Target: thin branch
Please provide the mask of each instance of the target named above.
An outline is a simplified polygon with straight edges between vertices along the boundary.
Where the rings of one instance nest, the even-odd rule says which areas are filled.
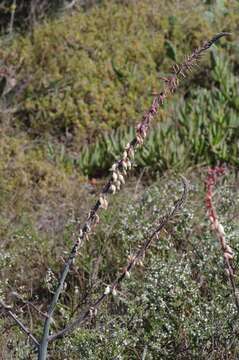
[[[182,177],[184,189],[181,197],[175,204],[173,208],[169,213],[165,215],[156,229],[152,233],[144,242],[141,246],[135,253],[133,256],[131,256],[127,265],[124,269],[121,274],[111,285],[106,287],[103,294],[95,301],[93,305],[88,308],[83,314],[62,330],[55,334],[49,337],[49,341],[53,341],[58,338],[64,336],[68,333],[72,332],[76,328],[89,317],[97,314],[97,309],[106,297],[111,293],[115,296],[117,289],[124,278],[128,278],[130,275],[130,273],[137,263],[143,260],[147,250],[153,241],[154,239],[158,239],[159,234],[169,221],[182,206],[185,202],[187,197],[188,189],[188,183],[186,179]]]
[[[18,293],[14,291],[10,294],[18,299],[24,304],[28,305],[34,309],[37,313],[41,315],[45,318],[49,316],[47,314],[43,312],[39,309],[31,302],[27,300],[24,300]]]
[[[10,306],[6,305],[3,301],[0,300],[0,305],[4,310],[15,322],[21,329],[31,340],[35,347],[39,348],[39,343],[37,340],[30,331],[18,318],[12,311]]]
[[[77,0],[72,0],[70,3],[66,4],[63,8],[63,10],[69,10],[73,8],[76,4]]]
[[[16,9],[16,0],[13,0],[13,2],[11,6],[11,14],[9,27],[9,31],[10,35],[12,35],[13,31],[14,22]]]

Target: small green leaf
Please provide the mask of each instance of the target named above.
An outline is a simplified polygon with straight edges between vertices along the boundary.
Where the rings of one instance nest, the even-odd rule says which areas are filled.
[[[165,43],[166,54],[171,60],[176,61],[177,53],[176,55],[176,50],[173,44],[168,40],[166,40]]]

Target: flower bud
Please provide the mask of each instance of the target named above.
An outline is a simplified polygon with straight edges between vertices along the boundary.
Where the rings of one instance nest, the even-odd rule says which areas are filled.
[[[91,228],[89,224],[87,222],[85,225],[85,232],[88,233],[91,231]]]
[[[142,137],[145,138],[147,134],[146,130],[144,129],[142,129],[141,134]]]
[[[111,290],[110,286],[108,286],[105,288],[104,295],[106,295],[110,294]]]
[[[125,277],[128,278],[130,278],[130,274],[127,270],[125,273]]]
[[[127,166],[129,170],[130,170],[132,166],[130,160],[127,160]]]
[[[116,192],[116,186],[113,184],[111,184],[109,190],[112,194],[115,194]]]
[[[122,166],[124,170],[127,170],[127,165],[126,161],[123,160],[122,162]]]
[[[226,247],[225,251],[228,253],[233,254],[233,250],[232,249],[229,245],[226,245]]]
[[[97,213],[96,215],[95,213],[94,218],[93,220],[95,225],[99,223],[100,219]]]
[[[128,155],[127,151],[124,151],[123,154],[123,160],[126,160],[128,156]]]
[[[219,223],[218,226],[218,231],[221,235],[225,235],[225,232],[223,227],[222,224]]]
[[[129,153],[129,158],[130,156],[133,160],[134,158],[134,149],[131,147],[129,150],[128,155]]]
[[[106,200],[104,196],[101,195],[99,198],[100,206],[101,207],[104,209],[107,209],[108,205],[108,201]]]
[[[112,180],[115,182],[116,181],[118,177],[116,172],[113,172],[112,176]]]
[[[215,229],[218,230],[219,223],[217,219],[215,219],[214,224]]]
[[[115,170],[116,172],[117,167],[117,163],[114,163],[111,168],[110,170],[114,172]]]
[[[233,259],[234,255],[230,253],[226,252],[224,254],[224,258],[228,260],[229,260]]]
[[[123,175],[119,174],[118,177],[119,181],[123,184],[125,184],[125,181]]]
[[[119,191],[121,186],[121,182],[119,180],[117,181],[116,181],[115,185],[117,190]]]
[[[142,145],[143,144],[143,140],[141,136],[142,135],[137,134],[136,138],[137,140],[138,145]]]
[[[113,287],[112,294],[114,296],[118,295],[117,294],[117,290],[114,288]]]

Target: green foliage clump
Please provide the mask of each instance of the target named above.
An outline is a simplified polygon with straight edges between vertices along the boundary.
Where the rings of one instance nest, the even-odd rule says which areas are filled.
[[[189,197],[185,208],[176,219],[172,222],[147,254],[143,267],[136,268],[132,273],[130,278],[124,281],[116,296],[109,298],[99,310],[97,317],[85,324],[72,335],[52,345],[49,356],[57,360],[62,360],[62,353],[73,359],[137,359],[144,354],[150,359],[169,359],[173,356],[178,359],[207,359],[213,350],[217,360],[226,357],[233,359],[239,355],[238,328],[233,298],[224,269],[222,256],[218,242],[210,228],[203,204],[205,196],[203,182],[205,171],[186,175],[191,181]],[[108,284],[114,280],[120,269],[126,265],[127,258],[151,231],[181,193],[181,183],[168,174],[154,182],[146,191],[143,183],[132,184],[117,195],[108,212],[101,212],[101,221],[95,235],[94,241],[87,242],[81,251],[66,283],[67,291],[63,293],[57,309],[58,320],[53,326],[54,331],[66,325],[73,316],[99,296]],[[35,230],[34,223],[12,229],[11,246],[5,246],[5,256],[0,258],[3,276],[1,280],[1,294],[9,297],[12,288],[17,288],[21,295],[38,306],[51,297],[52,286],[56,279],[60,260],[69,246],[72,232],[77,231],[78,221],[84,216],[80,211],[80,216],[72,216],[62,229],[63,239],[53,227],[50,240],[48,230]],[[236,216],[238,212],[238,189],[233,174],[229,172],[229,176],[220,183],[214,196],[220,221],[224,226],[227,239],[236,254],[239,254],[237,239],[238,223]],[[8,333],[8,338],[3,334],[5,341],[3,348],[18,359],[29,354],[29,359],[34,359],[34,354],[30,355],[28,341],[23,339],[16,328],[12,327]],[[30,314],[25,311],[21,315],[27,323]],[[235,268],[239,267],[239,256],[235,256]],[[16,302],[16,307],[21,307],[21,302]],[[31,313],[36,325],[36,316]],[[39,277],[40,270],[45,276]],[[16,280],[16,268],[19,275]],[[0,328],[5,329],[3,322]],[[27,256],[29,261],[23,261]]]
[[[239,85],[237,77],[231,72],[228,61],[223,57],[215,58],[212,52],[212,81],[209,88],[199,88],[191,91],[191,98],[186,101],[181,101],[180,105],[176,105],[174,112],[170,119],[156,127],[151,129],[147,140],[144,147],[136,154],[135,163],[139,168],[146,168],[152,171],[157,171],[161,172],[171,168],[176,168],[181,169],[194,164],[209,164],[214,165],[218,162],[224,162],[233,165],[238,165],[239,153],[239,146],[238,142],[239,130],[237,122],[239,114],[238,89]],[[92,177],[101,174],[108,170],[112,162],[118,159],[119,155],[127,142],[134,137],[134,128],[130,127],[125,129],[120,129],[110,135],[105,135],[102,140],[98,140],[95,144],[83,148],[76,163],[85,175]]]
[[[29,79],[29,84],[19,104],[17,121],[34,136],[49,134],[73,137],[74,143],[78,145],[107,130],[124,125],[134,124],[139,115],[149,104],[151,91],[158,88],[158,72],[168,71],[172,62],[182,60],[183,56],[220,29],[233,30],[238,19],[236,13],[228,12],[229,5],[225,2],[225,9],[218,11],[218,17],[211,16],[215,8],[198,2],[192,6],[191,0],[187,0],[182,6],[176,6],[176,3],[144,1],[131,2],[127,5],[121,2],[107,1],[87,12],[80,11],[54,21],[50,21],[35,28],[33,36],[18,37],[8,51],[4,51],[6,66],[12,66],[16,68],[18,80]],[[191,8],[190,15],[185,21],[185,8]],[[202,70],[200,76],[204,76],[206,71]],[[230,4],[230,9],[237,4]],[[233,55],[236,49],[232,48]]]

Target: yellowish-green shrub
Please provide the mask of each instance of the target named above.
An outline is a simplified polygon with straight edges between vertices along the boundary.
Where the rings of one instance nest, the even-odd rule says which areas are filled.
[[[189,0],[183,2],[147,1],[138,0],[127,5],[123,2],[106,1],[87,12],[80,11],[53,21],[47,22],[35,28],[33,36],[18,37],[7,52],[14,55],[6,60],[7,65],[22,63],[17,79],[30,78],[29,84],[19,105],[18,122],[33,135],[53,134],[58,136],[64,134],[74,138],[78,145],[104,131],[124,124],[131,125],[148,105],[151,91],[160,87],[158,74],[169,70],[170,65],[176,60],[182,59],[182,55],[219,30],[236,30],[239,22],[239,15],[234,11],[238,6],[235,1],[225,2],[223,9],[217,5],[211,6]]]

